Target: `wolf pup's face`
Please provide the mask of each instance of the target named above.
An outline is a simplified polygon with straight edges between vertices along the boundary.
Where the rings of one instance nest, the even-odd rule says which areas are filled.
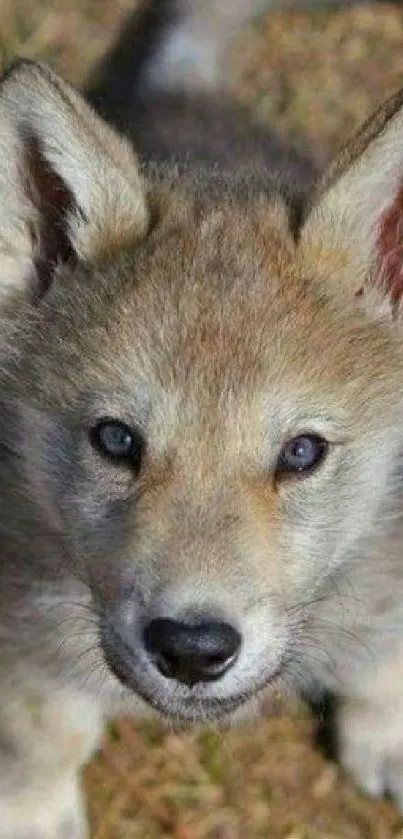
[[[391,509],[391,481],[402,437],[403,353],[399,320],[403,152],[400,101],[391,102],[332,170],[295,242],[283,204],[252,192],[242,203],[195,198],[170,183],[168,189],[149,187],[149,200],[130,150],[92,116],[72,92],[44,68],[23,64],[3,83],[0,120],[8,145],[0,163],[3,192],[1,215],[5,367],[2,393],[1,438],[5,455],[18,465],[3,492],[3,519],[17,505],[23,534],[12,536],[33,559],[29,567],[21,560],[21,577],[27,576],[26,599],[35,598],[36,608],[65,614],[70,589],[72,614],[79,600],[96,615],[95,629],[82,629],[84,648],[91,635],[93,663],[107,662],[111,685],[123,684],[165,715],[194,720],[227,716],[278,678],[310,676],[326,648],[326,633],[334,633],[357,607],[354,597],[336,609],[333,602],[349,563],[368,550],[368,534],[381,511]],[[40,566],[41,586],[33,577]],[[332,620],[320,619],[329,609]]]

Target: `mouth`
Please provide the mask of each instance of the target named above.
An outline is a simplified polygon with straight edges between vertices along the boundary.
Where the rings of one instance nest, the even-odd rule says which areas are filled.
[[[179,723],[200,723],[218,721],[224,721],[244,706],[257,699],[263,691],[274,686],[281,674],[282,666],[281,661],[275,670],[256,680],[245,689],[229,693],[214,693],[211,684],[197,683],[191,686],[179,683],[162,675],[155,676],[151,670],[151,666],[135,656],[134,652],[116,632],[109,627],[102,627],[101,632],[101,644],[106,664],[115,677],[127,688],[139,697],[161,716]]]

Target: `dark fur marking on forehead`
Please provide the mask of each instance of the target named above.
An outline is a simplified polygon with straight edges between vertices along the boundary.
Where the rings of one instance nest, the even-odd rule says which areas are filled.
[[[305,182],[296,192],[294,184],[276,172],[258,167],[253,161],[241,164],[235,170],[232,166],[220,167],[211,165],[198,160],[174,160],[162,162],[143,162],[142,172],[150,187],[149,196],[151,204],[156,202],[153,190],[163,189],[167,195],[169,191],[172,196],[179,185],[182,201],[185,196],[192,202],[192,214],[199,217],[219,203],[225,202],[229,205],[237,204],[247,210],[252,202],[261,197],[274,202],[280,200],[286,209],[290,225],[290,231],[294,238],[298,238],[300,228],[307,213],[307,205],[313,181],[313,174],[309,179],[307,174]]]

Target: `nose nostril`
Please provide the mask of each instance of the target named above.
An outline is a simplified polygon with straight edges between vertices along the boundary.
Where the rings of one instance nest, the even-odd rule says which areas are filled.
[[[144,644],[155,667],[167,678],[175,679],[188,685],[215,680],[221,677],[235,663],[241,644],[241,636],[233,627],[224,622],[208,621],[192,625],[166,618],[161,618],[150,622],[144,632]]]
[[[153,653],[152,660],[154,664],[163,676],[170,678],[172,673],[175,668],[175,663],[174,659],[166,654],[158,653]]]

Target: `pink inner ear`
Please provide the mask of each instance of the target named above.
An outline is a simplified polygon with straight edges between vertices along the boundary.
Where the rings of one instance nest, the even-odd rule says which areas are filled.
[[[382,283],[393,304],[399,303],[403,295],[403,185],[392,204],[381,216],[376,244],[377,253],[379,257],[380,277]]]

